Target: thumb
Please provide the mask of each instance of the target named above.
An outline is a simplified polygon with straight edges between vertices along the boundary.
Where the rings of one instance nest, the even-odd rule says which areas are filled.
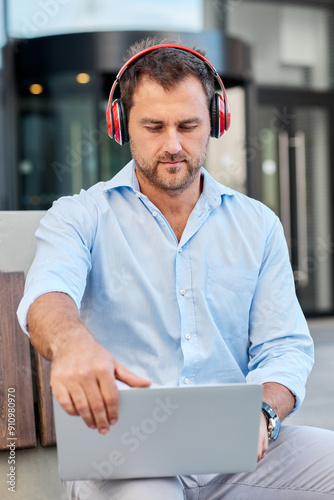
[[[132,387],[147,387],[151,385],[151,381],[148,379],[143,378],[136,375],[125,367],[119,362],[115,360],[115,378],[123,382]]]

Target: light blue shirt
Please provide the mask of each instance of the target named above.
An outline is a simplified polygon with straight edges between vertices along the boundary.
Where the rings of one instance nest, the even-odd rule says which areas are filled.
[[[296,397],[296,409],[305,395],[304,385],[313,363],[313,343],[295,294],[294,282],[282,227],[276,215],[264,205],[218,183],[203,169],[203,191],[189,218],[179,243],[163,214],[140,191],[133,160],[108,182],[101,182],[77,195],[57,200],[43,219],[37,232],[37,255],[27,277],[25,292],[18,311],[19,322],[26,332],[26,316],[30,305],[41,294],[52,291],[64,292],[72,297],[80,310],[82,319],[98,341],[129,369],[141,376],[149,377],[155,385],[178,385],[275,382],[286,385]]]

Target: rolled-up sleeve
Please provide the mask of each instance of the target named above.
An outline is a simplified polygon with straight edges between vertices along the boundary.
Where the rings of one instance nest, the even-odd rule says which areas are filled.
[[[94,214],[94,207],[91,201],[87,201],[93,206],[87,206],[82,202],[87,200],[84,192],[72,197],[65,197],[58,200],[42,219],[36,233],[37,250],[35,258],[26,278],[24,295],[19,305],[17,314],[20,325],[24,332],[29,335],[27,328],[27,315],[31,305],[40,295],[55,291],[68,294],[74,301],[79,309],[86,285],[87,275],[91,268],[91,250],[94,238],[95,225],[93,220]]]
[[[267,233],[265,248],[250,313],[249,350],[249,372],[247,376],[247,382],[254,383],[277,382],[285,386],[294,394],[296,401],[294,411],[299,407],[305,396],[305,383],[313,365],[314,357],[314,348],[307,324],[296,296],[293,276],[287,247],[280,221],[276,218],[271,220]]]

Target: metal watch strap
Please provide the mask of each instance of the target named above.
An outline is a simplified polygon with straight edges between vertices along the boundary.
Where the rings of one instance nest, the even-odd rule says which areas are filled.
[[[268,436],[269,442],[276,439],[278,435],[280,428],[280,420],[278,416],[271,406],[265,402],[262,402],[262,411],[264,414],[266,418],[267,422]]]

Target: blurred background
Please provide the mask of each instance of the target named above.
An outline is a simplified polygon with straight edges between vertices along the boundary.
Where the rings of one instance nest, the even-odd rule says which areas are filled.
[[[107,137],[105,114],[110,89],[130,44],[147,36],[165,36],[188,46],[202,48],[224,81],[232,111],[232,128],[219,140],[211,139],[205,167],[220,182],[260,200],[270,207],[282,220],[295,278],[297,294],[315,342],[316,363],[307,383],[307,396],[301,410],[288,419],[287,424],[312,425],[334,430],[334,389],[333,385],[334,329],[334,220],[333,216],[334,146],[334,0],[15,0],[0,0],[0,211],[47,210],[59,196],[74,194],[101,180],[107,180],[116,174],[130,158],[129,146],[120,146]],[[43,448],[39,444],[34,448],[17,452],[18,471],[17,498],[28,500],[66,500],[58,475],[55,446]],[[8,471],[7,453],[0,453],[0,475],[5,478]],[[10,498],[5,481],[0,482],[0,498]]]
[[[283,223],[295,276],[298,297],[306,316],[329,316],[334,314],[333,272],[333,203],[332,199],[334,155],[334,2],[330,0],[181,0],[122,0],[0,0],[0,93],[0,210],[45,210],[60,196],[78,192],[101,180],[106,180],[115,175],[130,158],[129,146],[120,146],[109,139],[106,132],[105,113],[110,88],[119,69],[123,64],[125,51],[131,43],[149,35],[164,35],[188,45],[206,49],[208,57],[223,79],[232,108],[232,124],[228,133],[219,140],[212,139],[205,167],[217,180],[264,202],[278,214]]]

